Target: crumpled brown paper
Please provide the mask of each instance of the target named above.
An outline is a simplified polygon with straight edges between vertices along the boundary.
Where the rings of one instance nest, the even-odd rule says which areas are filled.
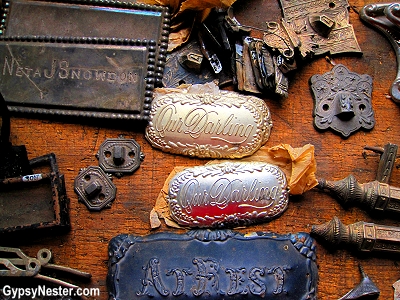
[[[171,19],[168,51],[171,51],[186,42],[189,38],[191,32],[195,25],[205,20],[212,8],[218,7],[227,8],[233,4],[236,0],[140,0],[139,2],[147,4],[155,5],[168,6],[172,15]]]
[[[316,170],[316,161],[314,155],[314,146],[310,144],[305,145],[299,148],[294,148],[287,144],[281,144],[270,148],[262,147],[252,156],[241,159],[239,161],[260,161],[270,163],[280,167],[287,177],[291,195],[299,195],[309,190],[318,184],[315,174]],[[161,224],[159,218],[163,218],[167,226],[181,228],[172,218],[169,211],[168,202],[166,198],[168,194],[169,182],[176,174],[187,167],[182,166],[174,168],[166,180],[162,189],[159,194],[154,207],[150,214],[150,223],[152,228],[158,228]],[[208,163],[209,164],[222,162],[217,160],[213,160]]]

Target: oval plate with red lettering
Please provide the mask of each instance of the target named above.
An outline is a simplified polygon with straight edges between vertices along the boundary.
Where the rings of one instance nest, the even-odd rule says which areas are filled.
[[[258,149],[268,140],[272,126],[269,109],[263,100],[253,96],[244,96],[234,92],[226,91],[221,91],[217,94],[205,93],[200,94],[182,93],[171,93],[157,97],[153,100],[149,124],[146,130],[146,137],[153,146],[167,152],[205,158],[239,158],[253,154]]]
[[[286,177],[282,170],[276,166],[260,162],[226,162],[224,163],[188,168],[179,173],[170,181],[168,198],[171,216],[181,225],[193,227],[214,227],[239,226],[257,222],[266,221],[278,216],[288,207],[288,190]]]

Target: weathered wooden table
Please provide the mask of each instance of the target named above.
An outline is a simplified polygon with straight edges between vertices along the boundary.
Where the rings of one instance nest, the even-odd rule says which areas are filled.
[[[149,221],[149,214],[164,182],[174,166],[194,166],[204,164],[208,161],[169,154],[152,148],[144,137],[144,125],[109,121],[94,122],[76,119],[40,119],[15,116],[11,120],[11,141],[14,145],[25,144],[30,158],[53,152],[57,155],[60,172],[65,175],[67,193],[70,200],[71,231],[62,235],[32,236],[15,241],[1,239],[1,245],[19,247],[26,253],[34,257],[39,249],[45,247],[52,250],[55,263],[80,269],[92,273],[91,283],[82,283],[81,287],[99,287],[101,292],[99,299],[107,299],[106,277],[108,256],[107,247],[111,238],[121,233],[131,233],[142,235],[163,231],[184,232],[179,230],[168,228],[164,225],[152,232]],[[372,101],[375,112],[376,126],[370,131],[360,131],[345,139],[330,131],[319,132],[314,129],[312,115],[313,101],[309,86],[309,80],[312,75],[325,73],[333,67],[324,57],[315,58],[297,70],[290,80],[289,98],[279,101],[264,97],[272,113],[274,125],[267,147],[286,142],[296,148],[308,143],[314,144],[317,163],[317,177],[336,180],[353,173],[360,183],[375,180],[379,157],[376,153],[362,157],[363,146],[382,146],[387,143],[400,143],[399,107],[387,97],[389,88],[396,75],[396,57],[389,43],[383,35],[361,22],[356,11],[372,1],[366,0],[350,0],[350,22],[354,27],[358,41],[363,52],[362,56],[341,55],[333,58],[333,62],[343,64],[351,70],[360,74],[368,74],[373,77],[373,90]],[[101,143],[107,138],[115,138],[122,134],[128,138],[133,138],[141,145],[145,158],[140,167],[134,174],[113,180],[118,189],[116,199],[110,208],[99,212],[89,212],[83,204],[79,203],[73,188],[75,178],[81,168],[99,164],[95,156]],[[400,278],[399,256],[368,254],[361,255],[345,249],[333,250],[318,244],[317,255],[319,274],[318,297],[324,300],[337,299],[354,287],[361,279],[357,264],[363,265],[365,271],[381,290],[380,299],[393,299],[392,284]],[[323,223],[338,215],[345,225],[362,220],[387,225],[400,226],[399,219],[374,219],[358,208],[344,209],[334,198],[317,190],[312,190],[301,196],[291,197],[288,209],[281,217],[272,222],[237,230],[241,232],[260,231],[269,231],[281,233],[304,231],[309,232],[313,224]],[[280,19],[279,4],[275,1],[242,1],[248,10],[248,24],[258,17],[257,2],[272,8],[260,17],[263,21]],[[395,186],[400,186],[400,170],[395,167],[390,183]]]

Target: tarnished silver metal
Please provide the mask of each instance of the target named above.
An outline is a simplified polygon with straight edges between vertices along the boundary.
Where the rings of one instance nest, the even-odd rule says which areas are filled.
[[[149,124],[146,130],[146,138],[153,146],[167,152],[192,156],[214,158],[237,158],[250,155],[260,148],[268,139],[272,126],[271,116],[268,108],[264,101],[253,96],[245,96],[231,91],[219,91],[215,93],[174,93],[158,96],[153,100]]]
[[[88,166],[90,167],[81,170],[81,171],[75,179],[74,184],[74,188],[79,197],[79,200],[85,204],[89,210],[94,211],[99,211],[106,207],[110,207],[112,202],[115,198],[116,194],[116,188],[111,180],[111,176],[108,176],[100,167],[96,166]]]
[[[78,276],[82,278],[90,279],[92,274],[68,267],[49,263],[52,257],[52,252],[48,249],[44,248],[39,250],[36,258],[29,257],[18,248],[0,247],[0,266],[3,266],[0,270],[0,277],[32,277],[52,283],[59,286],[74,289],[78,289],[79,287],[68,282],[55,278],[40,274],[39,272],[44,268],[63,272],[65,274],[69,273],[74,276]]]
[[[310,233],[328,244],[336,246],[343,244],[362,252],[370,252],[374,251],[391,252],[400,254],[400,227],[380,225],[361,221],[345,226],[336,216],[332,220],[324,224],[318,225],[313,225]]]
[[[302,57],[325,54],[328,53],[332,54],[345,53],[361,53],[361,50],[357,42],[352,25],[349,24],[349,11],[348,13],[349,4],[347,0],[330,1],[320,0],[313,1],[303,0],[290,1],[280,0],[283,11],[284,19],[286,26],[290,31],[295,32],[299,41],[299,49]]]
[[[105,172],[114,174],[118,177],[121,177],[125,173],[133,173],[140,165],[144,158],[144,155],[139,144],[133,139],[127,139],[121,137],[113,139],[110,138],[105,140],[101,145],[99,150],[96,156],[99,160],[99,165]]]
[[[270,164],[259,162],[227,162],[223,163],[188,168],[179,173],[170,181],[168,199],[171,216],[181,225],[196,227],[213,227],[236,226],[269,220],[280,215],[287,208],[289,192],[285,175],[279,167]]]
[[[314,110],[313,114],[315,127],[322,130],[330,128],[340,133],[343,137],[347,137],[354,132],[362,128],[369,130],[373,128],[375,124],[375,120],[371,102],[372,88],[372,78],[367,74],[362,75],[349,71],[344,65],[338,64],[331,71],[324,74],[317,74],[312,76],[310,80],[314,98]]]
[[[376,285],[374,283],[368,276],[364,271],[361,265],[359,265],[359,268],[362,275],[362,279],[360,283],[350,291],[338,300],[360,299],[362,298],[375,296],[378,297],[380,293],[380,291]]]
[[[400,46],[399,42],[400,38],[400,3],[377,3],[375,4],[369,4],[363,7],[360,12],[360,18],[364,21],[375,27],[380,31],[387,37],[391,44],[395,52],[397,59],[397,73],[396,78],[392,84],[390,90],[391,97],[394,102],[400,103]]]

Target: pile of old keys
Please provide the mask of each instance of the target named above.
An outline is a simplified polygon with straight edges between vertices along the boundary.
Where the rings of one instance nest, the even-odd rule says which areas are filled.
[[[26,255],[19,248],[0,247],[0,277],[31,277],[53,283],[62,287],[76,289],[80,287],[59,279],[40,274],[39,272],[44,268],[45,268],[66,273],[86,279],[91,278],[91,274],[67,267],[49,263],[52,257],[52,254],[50,250],[44,248],[38,251],[37,258],[33,258]],[[8,258],[2,258],[3,255]]]
[[[364,21],[375,27],[383,33],[389,40],[395,52],[397,59],[397,74],[396,78],[392,84],[390,91],[391,98],[395,103],[400,103],[400,46],[399,42],[400,38],[400,3],[379,3],[375,4],[369,4],[363,7],[360,13],[360,18]]]

